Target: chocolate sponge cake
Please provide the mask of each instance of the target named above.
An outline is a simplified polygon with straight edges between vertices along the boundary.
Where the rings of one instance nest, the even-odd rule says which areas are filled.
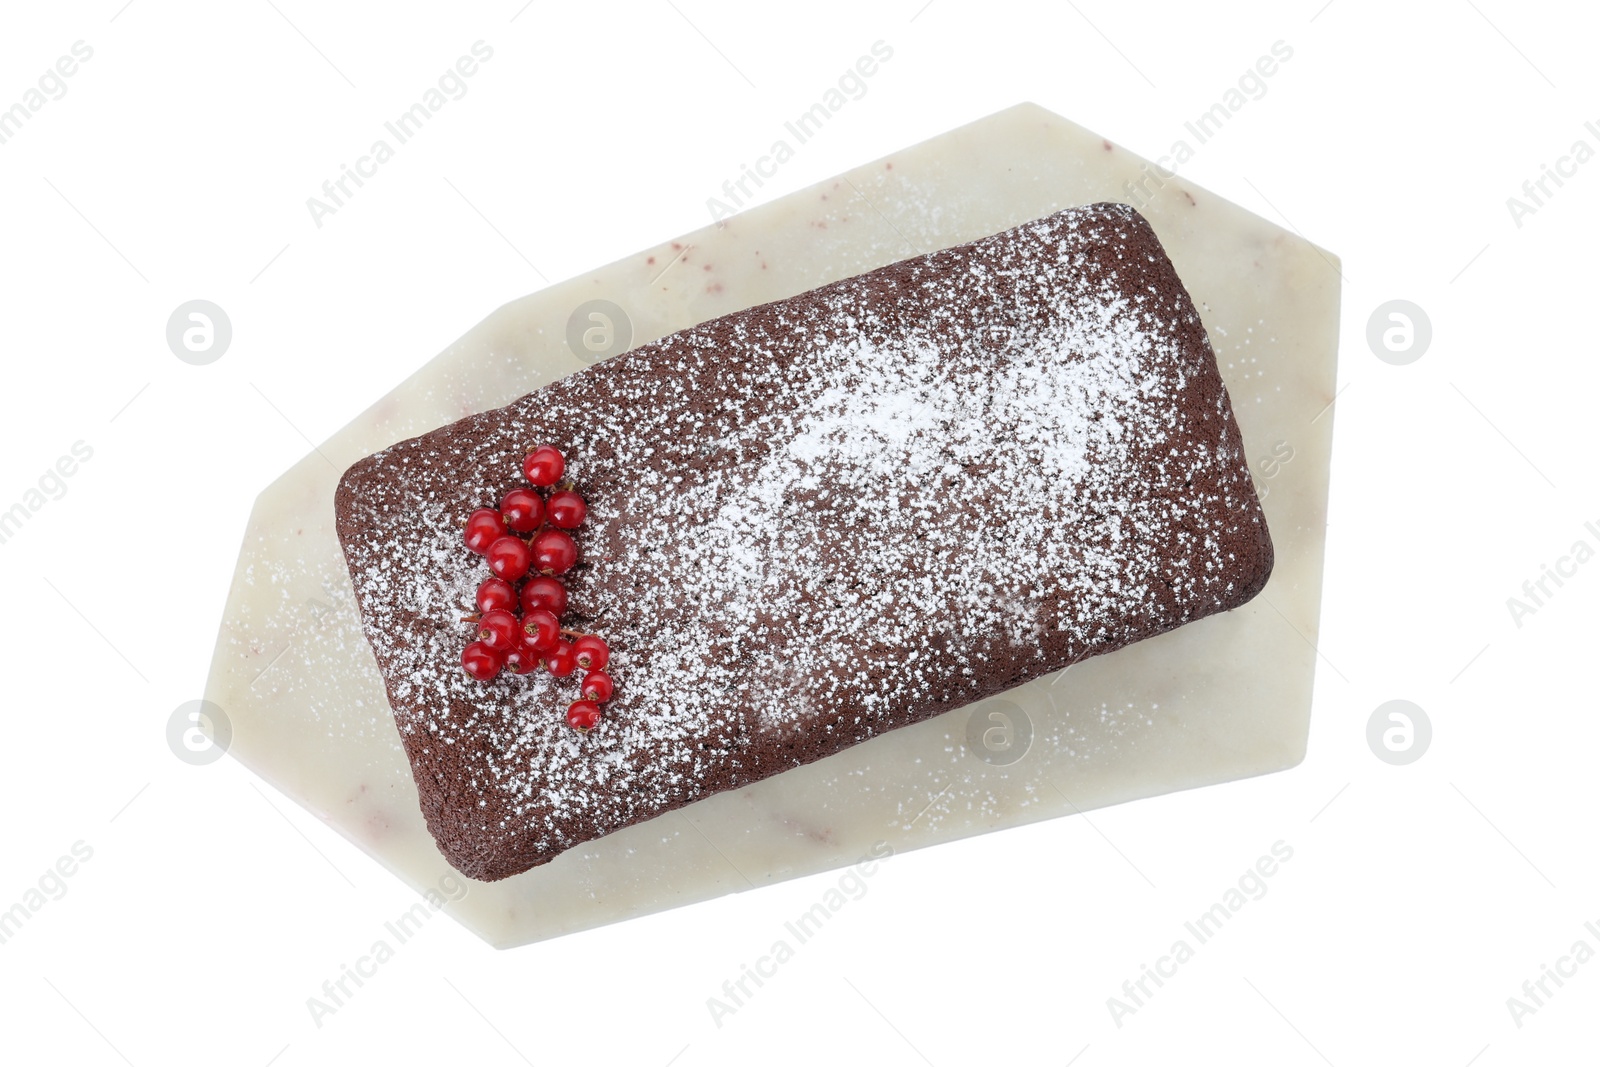
[[[1274,556],[1225,388],[1200,318],[1149,224],[1129,206],[1097,203],[720,318],[637,348],[493,410],[394,445],[353,465],[336,490],[337,530],[429,827],[446,859],[468,876],[493,881],[547,862],[574,845],[796,766],[1252,599],[1268,580]],[[538,444],[556,445],[588,507],[568,585],[568,626],[605,636],[618,686],[597,729],[579,734],[562,717],[576,684],[541,671],[480,681],[463,674],[461,656],[483,560],[463,544],[462,520],[522,483],[522,458]]]

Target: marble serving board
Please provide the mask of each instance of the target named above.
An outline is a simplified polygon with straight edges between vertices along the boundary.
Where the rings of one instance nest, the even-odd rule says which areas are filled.
[[[1339,302],[1338,260],[1299,237],[1176,176],[1157,182],[1144,160],[1037,106],[1025,103],[501,307],[268,487],[254,505],[205,691],[231,728],[230,754],[421,892],[450,872],[427,831],[374,659],[361,633],[333,521],[333,488],[349,463],[397,441],[497,406],[624,349],[755,304],[780,299],[899,259],[965,242],[1070,206],[1105,200],[1131,201],[1150,219],[1200,309],[1229,388],[1277,549],[1276,573],[1254,602],[780,775],[604,837],[512,879],[473,886],[449,913],[493,946],[510,947],[850,864],[884,841],[898,852],[1153,795],[1287,769],[1302,760],[1308,731],[1321,591]]]

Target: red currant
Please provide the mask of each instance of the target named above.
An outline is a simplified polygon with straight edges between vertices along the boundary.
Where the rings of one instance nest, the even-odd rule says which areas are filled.
[[[614,683],[610,675],[602,670],[591,670],[585,676],[582,683],[581,691],[584,699],[592,702],[601,703],[608,701],[614,693]]]
[[[506,494],[501,502],[500,510],[507,527],[516,532],[529,533],[537,529],[545,522],[546,506],[544,499],[535,491],[528,489],[515,489]]]
[[[557,646],[543,657],[543,662],[553,677],[562,678],[569,676],[577,668],[572,644],[558,640]]]
[[[548,504],[548,516],[551,524],[562,529],[575,529],[583,523],[587,513],[586,504],[582,496],[572,490],[564,490],[551,494]]]
[[[571,704],[567,712],[567,721],[569,726],[580,733],[585,733],[595,728],[598,724],[602,716],[601,710],[598,705],[591,701],[581,700]]]
[[[480,621],[480,631],[477,639],[490,648],[503,654],[519,645],[521,635],[517,618],[509,611],[498,609],[485,612]]]
[[[577,666],[586,670],[603,670],[609,659],[609,646],[603,639],[594,635],[585,635],[577,638],[572,645]]]
[[[556,484],[564,472],[564,458],[562,453],[552,446],[546,445],[536,449],[526,457],[523,466],[524,475],[532,485],[546,488]]]
[[[576,547],[570,536],[560,530],[546,529],[536,536],[532,543],[532,568],[544,575],[560,575],[570,569],[577,559]]]
[[[500,537],[489,546],[486,555],[489,568],[495,576],[510,582],[518,581],[527,574],[534,558],[529,546],[516,537],[507,535]]]
[[[517,607],[518,595],[514,586],[510,583],[498,578],[491,578],[484,581],[477,590],[476,599],[477,609],[481,614],[496,610],[512,611]]]
[[[505,655],[504,668],[517,675],[526,675],[535,671],[539,664],[539,656],[531,650],[519,648],[512,650]]]
[[[540,609],[528,613],[524,616],[522,642],[531,649],[540,653],[546,653],[554,651],[560,641],[560,623],[556,616],[548,611]]]
[[[488,508],[480,508],[470,514],[466,524],[464,536],[467,547],[475,553],[484,554],[495,540],[505,535],[506,527],[500,513]]]
[[[558,617],[565,613],[568,599],[565,587],[555,578],[541,576],[532,578],[521,588],[521,603],[524,614],[539,610],[546,610]]]
[[[462,665],[468,675],[482,681],[489,681],[498,674],[503,664],[503,655],[479,640],[467,645],[462,654]]]

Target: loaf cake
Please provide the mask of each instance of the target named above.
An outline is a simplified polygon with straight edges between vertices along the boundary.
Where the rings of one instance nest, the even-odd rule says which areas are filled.
[[[448,862],[472,879],[498,880],[550,861],[572,846],[799,765],[1250,600],[1267,583],[1274,555],[1225,387],[1199,315],[1147,221],[1127,205],[1094,204],[706,322],[578,372],[509,404],[391,446],[352,465],[337,485],[336,520],[365,633],[376,656],[429,828]],[[462,521],[522,482],[522,457],[543,443],[566,455],[565,477],[588,502],[575,565],[565,576],[569,626],[605,637],[618,687],[596,729],[579,733],[562,718],[575,686],[542,670],[481,681],[461,669],[482,562],[463,544]]]

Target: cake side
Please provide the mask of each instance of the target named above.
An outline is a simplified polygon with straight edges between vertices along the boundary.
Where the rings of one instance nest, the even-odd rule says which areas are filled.
[[[749,782],[1248,600],[1270,575],[1272,552],[1226,395],[1199,318],[1148,224],[1128,207],[1096,204],[716,320],[635,350],[516,401],[364,458],[340,480],[337,527],[430,828],[450,862],[474,878],[506,877],[601,834]],[[482,572],[459,538],[462,517],[516,485],[521,455],[536,442],[562,447],[592,516],[578,536],[583,561],[567,577],[575,617],[610,640],[620,688],[599,731],[578,737],[560,719],[572,686],[539,674],[478,683],[460,674],[461,615]]]

